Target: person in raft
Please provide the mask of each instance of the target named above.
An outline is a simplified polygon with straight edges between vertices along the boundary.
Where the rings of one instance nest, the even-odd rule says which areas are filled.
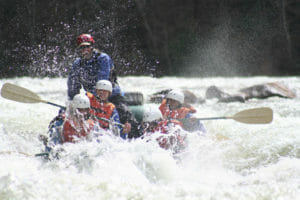
[[[80,53],[80,57],[76,58],[73,64],[67,80],[68,94],[69,99],[72,100],[75,95],[80,93],[80,89],[83,87],[85,91],[95,94],[95,89],[96,83],[100,80],[111,80],[113,87],[112,95],[121,93],[120,87],[117,82],[117,77],[114,65],[111,57],[107,54],[98,50],[94,46],[95,41],[93,37],[89,34],[81,34],[77,39],[77,43]]]
[[[80,138],[84,138],[89,136],[90,132],[99,130],[99,126],[97,126],[96,121],[92,120],[90,116],[90,102],[89,98],[85,95],[81,94],[74,95],[73,101],[69,101],[69,109],[61,115],[59,115],[60,118],[55,120],[50,124],[48,133],[48,137],[41,135],[39,139],[41,139],[45,146],[45,152],[50,152],[54,146],[58,144],[62,144],[66,142],[74,142]]]
[[[144,112],[141,127],[143,133],[142,137],[147,138],[152,136],[153,134],[158,133],[155,138],[157,141],[160,147],[166,149],[178,150],[184,148],[186,145],[186,135],[183,130],[182,132],[183,125],[181,122],[175,119],[163,119],[163,117],[159,109],[157,108],[148,108],[144,110]]]
[[[119,126],[120,122],[118,111],[113,103],[109,102],[108,98],[112,93],[112,85],[110,81],[106,80],[101,80],[96,83],[96,95],[92,94],[94,93],[87,92],[87,95],[90,101],[91,107],[91,114],[96,117],[101,127],[105,129],[117,127],[120,135],[124,140],[125,138],[126,140],[128,132],[132,129],[131,128],[130,124],[126,123],[123,127]],[[113,127],[110,127],[110,122],[112,122]]]
[[[175,90],[171,90],[162,101],[161,105],[159,106],[159,110],[160,110],[164,119],[175,119],[183,123],[183,129],[191,132],[194,131],[201,131],[202,133],[206,133],[206,130],[201,122],[194,117],[193,116],[194,113],[196,113],[196,109],[189,105],[184,104],[184,95],[181,91]]]
[[[70,111],[70,114],[66,118],[63,124],[62,133],[62,143],[69,142],[74,142],[79,139],[86,138],[92,134],[91,132],[94,131],[98,130],[96,122],[90,118],[90,103],[89,98],[85,95],[81,94],[76,94],[71,102],[71,107],[72,111]]]

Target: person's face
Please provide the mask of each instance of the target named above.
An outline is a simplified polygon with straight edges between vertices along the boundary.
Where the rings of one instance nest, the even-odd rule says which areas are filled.
[[[101,90],[97,89],[96,88],[96,93],[98,98],[103,101],[106,101],[110,95],[110,92],[109,91],[100,89]]]
[[[172,99],[167,99],[167,104],[168,104],[170,109],[173,110],[178,108],[179,106],[180,108],[180,102],[177,101]]]
[[[86,59],[90,59],[92,55],[92,47],[89,45],[84,45],[80,47],[80,50],[82,58]]]
[[[89,119],[90,115],[90,109],[88,108],[77,108],[77,113],[80,117],[84,117],[82,118],[86,120]]]

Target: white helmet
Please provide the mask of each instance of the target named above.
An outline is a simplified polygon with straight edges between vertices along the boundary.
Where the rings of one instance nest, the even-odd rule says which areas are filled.
[[[80,108],[90,108],[90,102],[89,98],[85,95],[81,94],[76,94],[78,95],[75,95],[71,103],[72,105],[75,109]]]
[[[166,98],[174,100],[180,102],[182,104],[184,101],[184,94],[180,91],[175,90],[171,90],[166,96]]]
[[[152,109],[149,107],[145,109],[143,115],[143,122],[151,122],[153,121],[162,119],[163,117],[160,110],[157,108]]]
[[[106,80],[101,80],[97,82],[96,85],[96,89],[106,90],[107,91],[112,92],[112,85],[110,81]]]

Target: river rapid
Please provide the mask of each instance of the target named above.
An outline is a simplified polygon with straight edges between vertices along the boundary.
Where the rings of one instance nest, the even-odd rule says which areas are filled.
[[[264,100],[252,99],[244,103],[218,103],[216,99],[207,100],[204,104],[194,104],[198,117],[207,117],[230,116],[244,109],[259,107],[270,107],[274,113],[274,118],[272,124],[254,125],[240,123],[230,119],[224,120],[202,121],[208,133],[204,136],[200,136],[196,133],[188,135],[189,145],[183,153],[173,156],[171,152],[160,148],[155,142],[146,142],[140,139],[129,142],[107,137],[100,143],[94,142],[82,142],[64,145],[64,151],[59,160],[46,161],[33,155],[42,152],[44,146],[38,139],[39,134],[46,134],[49,122],[57,115],[58,108],[44,103],[28,104],[11,101],[0,97],[0,200],[49,199],[79,199],[158,200],[176,199],[197,200],[291,200],[300,198],[300,77],[256,77],[246,78],[242,77],[226,78],[221,77],[209,78],[186,78],[166,77],[162,78],[140,77],[121,77],[119,81],[124,91],[136,91],[143,92],[146,102],[148,95],[166,88],[188,89],[199,97],[204,97],[206,89],[213,84],[226,92],[233,94],[242,88],[264,83],[278,81],[283,82],[297,94],[297,98],[291,99],[272,97]],[[8,82],[27,88],[36,93],[43,99],[65,106],[67,98],[65,78],[22,78],[0,79],[0,86]]]

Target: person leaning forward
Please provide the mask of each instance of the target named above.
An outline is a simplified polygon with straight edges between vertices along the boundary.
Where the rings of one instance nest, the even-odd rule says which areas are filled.
[[[159,135],[156,139],[156,140],[161,148],[168,149],[172,148],[173,150],[177,149],[178,150],[183,147],[186,146],[186,140],[185,142],[186,135],[180,131],[183,126],[183,124],[179,121],[175,119],[163,119],[161,112],[158,108],[151,108],[149,107],[144,110],[142,123],[141,126],[141,130],[143,133],[143,137],[151,136],[154,133],[159,133]]]
[[[90,118],[90,102],[87,96],[85,95],[77,94],[73,99],[71,102],[71,106],[72,108],[74,113],[69,115],[64,122],[62,132],[62,143],[69,142],[74,142],[79,138],[83,138],[88,137],[90,133],[92,130],[96,130],[97,125],[96,127],[95,121]]]
[[[123,128],[117,125],[118,124],[120,123],[120,120],[118,112],[114,104],[110,102],[109,102],[108,98],[112,93],[112,85],[110,81],[106,80],[101,80],[96,83],[96,95],[92,94],[94,93],[87,92],[87,95],[90,100],[91,106],[91,114],[95,116],[98,120],[99,123],[102,128],[107,129],[109,128],[109,121],[113,121],[117,127],[118,127],[120,132],[120,137],[126,140],[128,132],[131,130],[131,126],[129,123],[125,123]]]

